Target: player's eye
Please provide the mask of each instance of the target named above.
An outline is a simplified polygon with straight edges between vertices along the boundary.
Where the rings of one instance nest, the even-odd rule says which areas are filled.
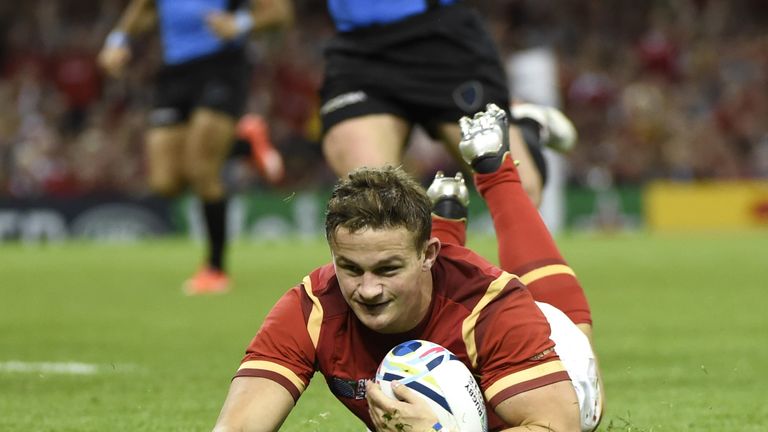
[[[399,268],[398,266],[384,266],[386,267],[381,267],[376,269],[375,273],[378,275],[383,276],[392,276],[396,274],[398,272]]]
[[[345,266],[341,266],[341,267],[348,275],[355,276],[359,276],[363,274],[363,271],[359,267],[347,265]]]

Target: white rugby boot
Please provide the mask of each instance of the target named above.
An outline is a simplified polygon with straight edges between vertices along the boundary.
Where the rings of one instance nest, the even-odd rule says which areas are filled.
[[[432,203],[432,213],[443,218],[454,219],[466,219],[469,202],[469,194],[464,177],[460,171],[453,177],[445,177],[443,171],[438,171],[433,181],[427,190],[427,194]]]
[[[572,122],[559,110],[553,107],[528,103],[514,104],[511,108],[511,113],[515,123],[531,120],[537,124],[539,128],[539,143],[544,146],[551,148],[561,153],[567,153],[575,146],[578,136],[577,132]]]
[[[471,118],[464,116],[459,121],[462,139],[459,144],[459,150],[464,160],[478,173],[490,173],[496,171],[500,166],[504,156],[509,150],[508,126],[506,113],[494,104],[488,104],[485,111],[478,112]]]

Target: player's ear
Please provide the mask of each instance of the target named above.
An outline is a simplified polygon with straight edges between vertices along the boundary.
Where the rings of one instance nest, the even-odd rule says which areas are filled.
[[[424,260],[422,264],[422,271],[429,271],[433,265],[436,260],[439,253],[441,247],[441,243],[437,237],[433,237],[427,241],[426,246],[424,252]]]

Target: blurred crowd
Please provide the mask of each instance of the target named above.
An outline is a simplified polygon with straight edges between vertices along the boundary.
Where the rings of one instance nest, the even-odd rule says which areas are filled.
[[[529,47],[546,47],[556,52],[559,63],[559,88],[564,111],[576,123],[581,142],[568,157],[570,183],[582,185],[595,170],[608,174],[616,184],[640,184],[656,177],[678,180],[768,178],[768,5],[759,0],[658,0],[649,2],[582,0],[472,0],[487,17],[504,57]],[[135,41],[137,53],[125,78],[108,81],[94,62],[99,49],[126,4],[126,0],[32,0],[25,2],[2,2],[0,17],[0,197],[70,196],[87,193],[146,194],[143,172],[142,144],[152,76],[160,62],[156,36]],[[297,24],[288,32],[264,34],[251,40],[248,51],[255,65],[248,110],[268,118],[274,141],[286,159],[288,175],[282,187],[291,188],[331,184],[333,178],[322,159],[316,94],[322,73],[322,48],[333,31],[322,0],[296,0]],[[232,187],[265,187],[245,161],[234,159],[226,172]],[[431,166],[419,164],[427,177]]]

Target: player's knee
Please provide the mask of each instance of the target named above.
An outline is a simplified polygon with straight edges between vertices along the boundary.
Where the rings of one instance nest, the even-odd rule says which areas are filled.
[[[396,165],[401,162],[403,146],[410,129],[409,124],[402,119],[389,115],[375,115],[349,119],[332,127],[324,137],[322,145],[323,153],[329,165],[337,175],[342,176],[352,170],[362,166],[373,167],[378,167],[386,165]]]
[[[351,155],[351,149],[341,141],[327,138],[322,143],[323,154],[331,169],[339,176],[344,176],[346,173],[355,168],[355,163]]]
[[[224,194],[224,187],[222,183],[219,179],[213,179],[208,177],[194,176],[190,180],[190,185],[193,192],[202,199],[208,201],[213,201],[222,198]]]
[[[149,179],[149,186],[153,193],[166,197],[171,197],[177,195],[181,190],[181,185],[179,180],[168,177],[158,176],[151,176]]]

